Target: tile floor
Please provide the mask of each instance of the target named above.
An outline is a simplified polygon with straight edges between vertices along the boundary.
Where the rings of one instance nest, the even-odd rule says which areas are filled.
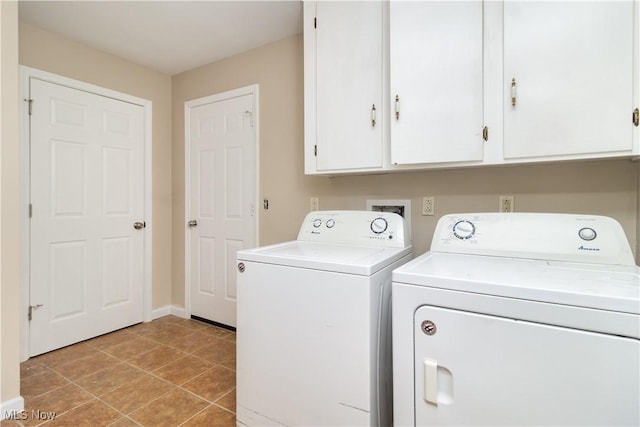
[[[21,394],[25,400],[26,419],[2,421],[1,426],[129,426],[235,426],[235,333],[227,330],[189,319],[167,316],[148,323],[143,323],[33,358],[21,364]],[[52,412],[56,414],[55,419],[47,420],[47,414]]]

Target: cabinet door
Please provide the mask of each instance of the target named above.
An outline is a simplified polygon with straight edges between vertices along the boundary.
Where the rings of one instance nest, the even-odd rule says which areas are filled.
[[[317,152],[316,167],[318,171],[343,170],[382,167],[382,115],[383,23],[382,2],[339,2],[319,1],[316,7],[317,26],[316,31],[317,115]]]
[[[483,126],[483,23],[482,2],[448,2],[442,1],[418,2],[390,1],[390,72],[392,101],[399,100],[392,106],[391,133],[391,162],[398,164],[466,161],[483,160],[482,130]]]
[[[622,152],[632,150],[633,70],[633,1],[559,2],[509,1],[504,3],[504,117],[504,142],[505,158],[518,158]],[[514,84],[515,105],[512,105],[512,80]]]

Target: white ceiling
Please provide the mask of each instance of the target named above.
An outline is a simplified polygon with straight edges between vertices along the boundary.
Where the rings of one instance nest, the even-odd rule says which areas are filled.
[[[132,1],[41,1],[19,0],[19,16],[20,20],[100,50],[170,75],[177,74],[302,32],[302,4],[300,0],[218,1],[164,1],[160,0]]]

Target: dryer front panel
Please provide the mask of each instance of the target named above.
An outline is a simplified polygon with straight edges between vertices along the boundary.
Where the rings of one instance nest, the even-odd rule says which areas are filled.
[[[640,340],[608,335],[425,305],[418,308],[414,315],[414,383],[415,425],[637,425],[640,421]]]

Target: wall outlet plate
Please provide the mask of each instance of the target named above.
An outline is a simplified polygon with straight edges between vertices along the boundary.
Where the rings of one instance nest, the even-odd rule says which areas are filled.
[[[311,197],[310,200],[310,211],[318,211],[319,209],[319,198],[315,197]]]
[[[435,200],[434,196],[425,196],[424,198],[423,196],[422,207],[422,215],[425,216],[433,216],[435,212]]]
[[[512,212],[514,211],[515,205],[514,196],[512,195],[503,195],[499,196],[499,212],[506,212],[504,213]]]

